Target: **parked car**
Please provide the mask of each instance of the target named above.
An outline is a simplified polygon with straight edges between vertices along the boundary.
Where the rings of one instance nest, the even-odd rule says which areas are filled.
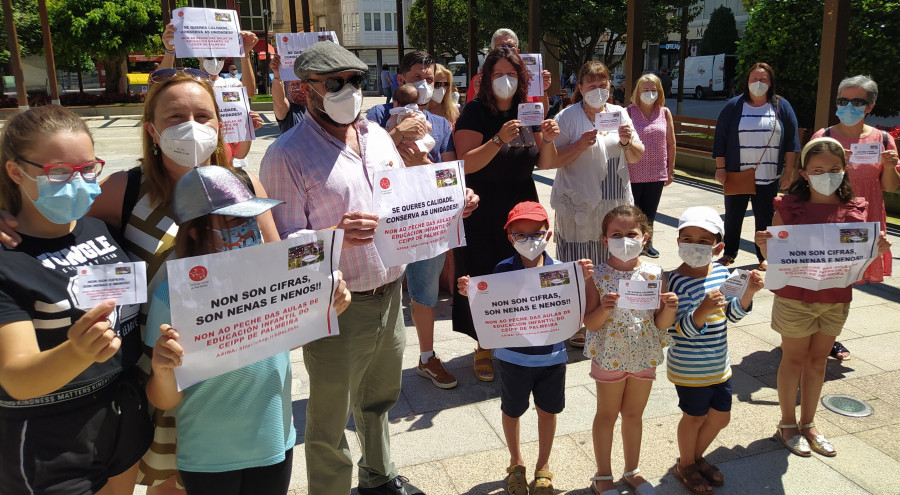
[[[697,99],[701,99],[715,95],[722,95],[727,96],[733,93],[735,76],[736,55],[719,54],[712,55],[689,57],[685,59],[684,69],[683,73],[680,64],[676,64],[671,73],[672,81],[672,94],[676,95],[679,89],[683,74],[685,94],[691,94]]]

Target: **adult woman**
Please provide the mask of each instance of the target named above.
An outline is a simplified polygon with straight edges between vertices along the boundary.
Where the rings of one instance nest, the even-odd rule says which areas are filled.
[[[451,95],[458,91],[452,80],[452,72],[444,66],[440,64],[435,64],[434,73],[434,89],[432,97],[427,104],[426,109],[430,112],[443,117],[449,121],[452,129],[458,117],[460,112]]]
[[[756,63],[749,70],[746,92],[729,100],[722,109],[717,120],[713,148],[713,156],[716,161],[715,180],[725,185],[727,172],[738,172],[755,169],[755,194],[737,194],[725,196],[725,219],[724,254],[717,262],[726,266],[733,264],[738,254],[742,225],[748,202],[752,203],[756,231],[766,230],[771,224],[774,213],[773,201],[780,187],[785,190],[792,182],[795,168],[796,154],[800,150],[797,129],[797,119],[789,102],[776,94],[774,70],[767,63]],[[768,264],[757,246],[756,252],[759,263],[758,270],[765,271]]]
[[[607,212],[620,205],[634,204],[629,182],[628,163],[637,163],[643,155],[643,146],[627,113],[622,107],[608,103],[612,90],[609,70],[603,63],[590,60],[579,69],[573,104],[561,111],[555,118],[560,128],[560,152],[549,168],[559,168],[551,193],[551,205],[555,211],[555,227],[558,259],[565,262],[588,258],[596,265],[603,263],[610,255],[602,240],[602,221]],[[594,124],[597,113],[615,113],[620,114],[620,124],[617,131],[598,131]],[[568,341],[575,347],[584,347],[584,328]]]
[[[539,200],[531,174],[535,166],[547,169],[556,157],[554,141],[559,132],[557,124],[551,120],[544,120],[540,126],[522,127],[517,119],[518,104],[525,102],[529,84],[529,75],[522,60],[514,50],[502,46],[490,52],[484,62],[482,74],[489,78],[490,84],[482,84],[476,98],[465,105],[457,121],[454,138],[458,156],[465,161],[466,182],[481,198],[478,209],[464,220],[468,246],[454,250],[455,276],[490,274],[498,262],[514,255],[515,251],[506,238],[504,227],[508,213],[518,202]],[[456,292],[453,302],[453,325],[455,330],[477,338],[466,298]],[[490,381],[494,379],[490,352],[479,347],[475,356],[475,373],[479,380]]]
[[[634,202],[647,217],[652,231],[653,224],[664,186],[668,186],[674,179],[675,148],[676,147],[673,120],[670,112],[665,106],[665,96],[661,81],[656,75],[649,73],[643,75],[636,81],[632,97],[632,103],[627,110],[645,150],[640,162],[628,164],[631,186]],[[659,258],[659,253],[652,245],[652,235],[647,244],[646,253],[650,258]]]
[[[858,197],[862,197],[868,202],[867,221],[880,222],[882,230],[886,230],[886,212],[884,206],[882,191],[895,191],[900,183],[900,168],[898,168],[898,152],[895,140],[888,134],[865,124],[865,115],[872,113],[878,94],[878,87],[875,81],[864,75],[858,75],[843,79],[838,88],[836,114],[841,122],[833,126],[818,130],[812,137],[816,138],[825,136],[835,138],[848,153],[854,144],[871,143],[881,143],[881,159],[874,163],[860,163],[858,156],[851,153],[848,157],[848,174],[853,192]],[[892,275],[892,253],[888,251],[871,263],[866,270],[861,283],[869,282],[874,283],[882,282],[884,277]],[[830,355],[842,361],[850,358],[850,351],[836,340]]]
[[[93,140],[85,123],[61,106],[47,105],[16,115],[6,126],[0,146],[0,206],[15,216],[19,242],[15,248],[0,247],[0,459],[0,485],[5,493],[78,493],[129,494],[133,491],[138,462],[151,443],[152,429],[135,366],[141,352],[137,305],[116,305],[112,299],[92,304],[78,288],[84,286],[79,265],[109,265],[131,261],[105,223],[93,218],[82,218],[100,191],[96,181],[105,163],[94,156]]]

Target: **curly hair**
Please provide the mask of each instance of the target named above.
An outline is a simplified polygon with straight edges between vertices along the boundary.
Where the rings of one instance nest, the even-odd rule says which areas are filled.
[[[490,109],[492,113],[496,115],[499,111],[497,107],[497,99],[494,94],[491,76],[496,65],[501,60],[505,60],[511,64],[516,72],[518,81],[516,91],[513,97],[513,106],[526,101],[531,77],[518,53],[505,47],[501,47],[493,50],[487,56],[484,62],[481,73],[482,79],[477,96],[477,99]]]

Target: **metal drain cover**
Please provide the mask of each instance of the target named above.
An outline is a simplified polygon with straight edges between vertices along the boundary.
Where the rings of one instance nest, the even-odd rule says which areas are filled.
[[[859,399],[846,395],[825,395],[821,400],[824,407],[831,411],[845,416],[854,417],[866,417],[871,415],[874,411],[870,405]]]

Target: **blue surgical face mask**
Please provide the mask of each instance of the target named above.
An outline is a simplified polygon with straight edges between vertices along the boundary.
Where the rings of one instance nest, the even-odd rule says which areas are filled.
[[[262,240],[260,231],[258,227],[256,219],[251,217],[241,224],[237,226],[225,229],[212,229],[215,234],[222,241],[222,245],[216,249],[220,252],[249,247],[261,244]]]
[[[22,175],[38,183],[38,200],[33,199],[26,193],[25,195],[34,205],[40,213],[50,221],[57,224],[67,224],[83,217],[89,210],[94,200],[101,192],[99,185],[96,181],[90,182],[84,180],[80,173],[75,173],[69,181],[63,182],[51,182],[47,176],[43,175],[34,178],[22,171]]]
[[[837,107],[835,114],[844,125],[848,126],[852,126],[860,122],[865,116],[865,107],[855,107],[850,104]]]

